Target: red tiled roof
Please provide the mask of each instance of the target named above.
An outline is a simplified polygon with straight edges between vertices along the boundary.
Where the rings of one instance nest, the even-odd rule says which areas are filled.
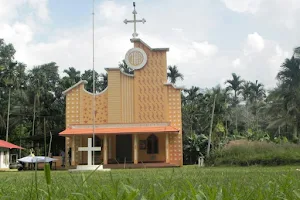
[[[130,134],[137,133],[135,134],[147,133],[151,133],[170,132],[179,132],[179,130],[173,127],[169,126],[156,126],[154,127],[126,127],[110,128],[104,127],[106,128],[95,128],[95,134]],[[62,136],[75,135],[86,135],[93,134],[93,129],[91,128],[68,128],[58,134]]]
[[[0,140],[0,147],[4,148],[15,149],[24,149],[22,147],[15,145],[11,143],[7,142],[3,140]]]

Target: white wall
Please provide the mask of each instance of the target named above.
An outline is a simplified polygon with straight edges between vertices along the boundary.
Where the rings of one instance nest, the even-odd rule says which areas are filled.
[[[1,148],[0,149],[0,169],[9,169],[9,149]]]

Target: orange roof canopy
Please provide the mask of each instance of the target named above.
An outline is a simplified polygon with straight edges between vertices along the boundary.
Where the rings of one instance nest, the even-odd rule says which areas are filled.
[[[7,142],[3,140],[0,140],[0,147],[4,148],[13,149],[24,149],[22,147],[15,145],[11,143]]]
[[[157,126],[153,127],[126,127],[110,128],[104,127],[106,128],[95,128],[95,134],[134,134],[151,133],[170,132],[179,132],[179,130],[173,127],[169,126]],[[62,136],[77,135],[88,135],[93,134],[93,129],[91,128],[68,128],[58,134]]]

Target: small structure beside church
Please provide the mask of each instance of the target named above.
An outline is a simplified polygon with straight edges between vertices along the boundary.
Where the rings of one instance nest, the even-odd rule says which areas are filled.
[[[94,148],[102,148],[94,152],[95,165],[103,163],[105,167],[110,168],[109,164],[131,163],[137,165],[151,163],[160,163],[166,166],[182,166],[183,162],[182,147],[181,91],[182,90],[167,82],[167,56],[168,48],[153,48],[137,37],[136,28],[131,41],[134,47],[128,51],[125,56],[126,64],[134,70],[134,74],[128,74],[117,68],[107,68],[108,78],[108,87],[103,91],[95,96],[95,125],[93,129],[93,93],[86,91],[84,86],[87,82],[83,80],[79,82],[65,91],[66,99],[66,129],[59,134],[66,137],[66,150],[71,149],[71,153],[72,165],[80,165],[90,163],[88,140],[93,137],[93,131],[95,134]],[[130,21],[126,20],[126,22],[134,22],[134,28],[138,20],[134,17],[135,21]],[[133,14],[136,14],[135,8]],[[145,22],[144,18],[141,22]]]
[[[9,150],[12,149],[22,149],[22,147],[15,145],[11,143],[7,142],[3,140],[0,140],[0,170],[8,170],[9,168],[10,163],[9,158],[10,157],[9,154]]]

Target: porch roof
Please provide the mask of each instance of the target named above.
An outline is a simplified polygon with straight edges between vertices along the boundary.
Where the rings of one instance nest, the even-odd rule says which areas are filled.
[[[171,126],[154,126],[146,127],[148,126],[143,127],[137,126],[139,127],[113,127],[115,128],[109,127],[96,127],[94,133],[97,134],[133,134],[152,133],[162,133],[166,132],[173,133],[177,133],[180,131],[179,130]],[[60,136],[80,135],[88,135],[93,134],[93,128],[78,128],[70,127],[59,133]]]
[[[1,148],[16,149],[24,149],[22,147],[15,145],[11,143],[7,142],[3,140],[0,140],[0,146]]]

